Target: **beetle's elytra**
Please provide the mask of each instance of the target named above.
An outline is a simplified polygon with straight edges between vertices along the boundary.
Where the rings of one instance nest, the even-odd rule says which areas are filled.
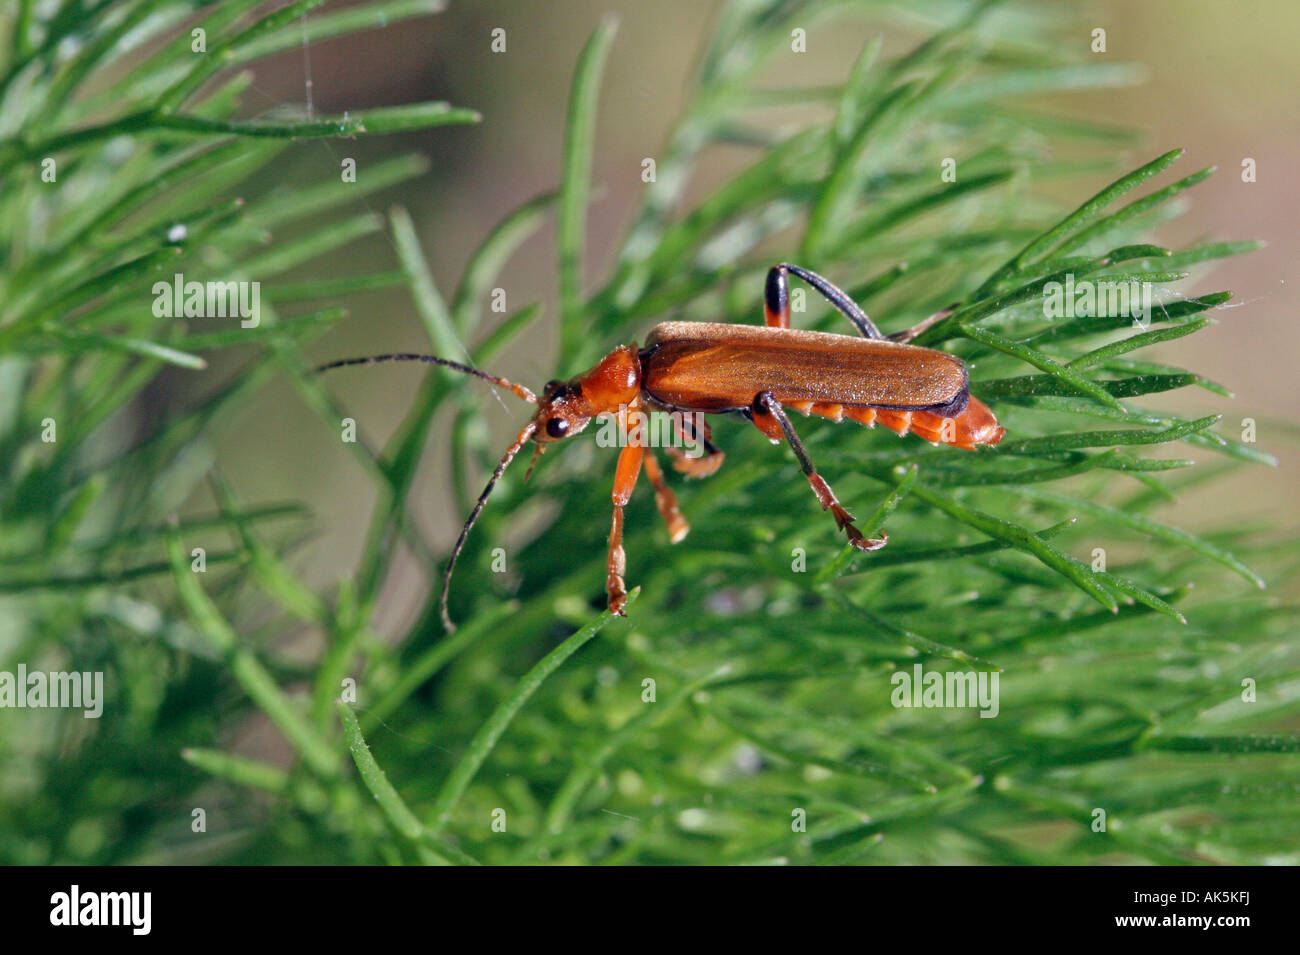
[[[654,327],[642,348],[632,345],[616,348],[589,371],[566,382],[550,381],[539,398],[522,386],[436,356],[402,354],[343,359],[317,369],[391,361],[419,361],[433,363],[487,380],[538,406],[538,410],[507,449],[463,527],[444,574],[440,608],[445,627],[454,629],[446,607],[452,571],[469,532],[505,469],[530,439],[539,455],[548,445],[582,432],[596,416],[615,415],[628,440],[618,456],[612,499],[614,510],[609,543],[606,587],[610,611],[622,615],[626,599],[623,512],[643,468],[654,489],[657,505],[675,543],[690,530],[652,452],[627,424],[630,415],[651,410],[743,416],[775,443],[784,439],[791,447],[818,500],[855,547],[866,551],[883,547],[888,538],[866,539],[814,466],[785,411],[790,409],[839,421],[846,418],[872,427],[878,423],[903,435],[914,433],[929,441],[967,449],[997,444],[1005,433],[988,407],[969,394],[965,364],[946,353],[906,343],[947,313],[940,313],[903,332],[885,337],[847,294],[818,274],[786,263],[770,269],[764,296],[765,326],[670,321]],[[791,329],[788,282],[791,273],[806,281],[859,329],[860,337]],[[689,437],[703,446],[703,457],[689,458],[680,448],[666,447],[676,469],[691,478],[714,474],[725,456],[712,443],[707,423]],[[694,417],[673,418],[689,428]]]

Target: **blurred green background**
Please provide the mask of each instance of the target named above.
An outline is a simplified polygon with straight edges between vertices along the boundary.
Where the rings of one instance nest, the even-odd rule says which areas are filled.
[[[804,540],[751,504],[757,495],[827,557],[840,544],[803,486],[772,488],[734,471],[735,485],[686,484],[681,503],[696,527],[688,545],[671,551],[659,527],[629,557],[628,583],[656,587],[652,613],[606,630],[523,710],[460,805],[457,836],[487,861],[659,861],[854,860],[881,841],[862,814],[898,817],[880,861],[1195,861],[1203,837],[1212,861],[1294,860],[1294,821],[1284,808],[1295,783],[1293,657],[1277,635],[1285,620],[1252,616],[1300,595],[1294,577],[1274,572],[1264,597],[1216,564],[1195,565],[1212,579],[1213,606],[1189,628],[1126,609],[1121,626],[1090,628],[1098,610],[1030,560],[1008,561],[1001,595],[963,561],[849,583],[866,591],[896,579],[900,624],[1016,654],[1023,706],[991,730],[948,714],[928,722],[890,710],[875,693],[885,671],[908,650],[891,630],[812,632],[834,617],[760,560],[770,541]],[[1177,176],[1217,163],[1220,173],[1176,200],[1187,212],[1157,231],[1171,249],[1211,240],[1264,238],[1267,248],[1196,268],[1183,292],[1236,291],[1212,327],[1139,356],[1193,369],[1235,390],[1234,400],[1193,388],[1143,397],[1143,404],[1184,417],[1222,412],[1221,434],[1238,438],[1241,419],[1256,419],[1259,448],[1280,458],[1278,468],[1248,465],[1158,507],[1161,521],[1207,535],[1240,523],[1296,534],[1297,268],[1297,68],[1292,50],[1300,9],[1286,3],[1117,2],[1010,5],[1044,30],[1014,38],[1053,60],[1137,64],[1142,84],[1030,99],[1040,113],[1144,131],[1137,144],[1085,143],[1080,155],[1113,163],[1104,171],[1032,180],[1033,192],[1067,211],[1122,173],[1178,145],[1188,148]],[[599,92],[587,244],[587,288],[602,285],[645,190],[641,161],[659,156],[686,102],[698,56],[723,5],[715,2],[452,2],[440,14],[288,50],[254,64],[241,116],[332,114],[435,99],[480,110],[482,123],[401,135],[296,142],[243,186],[250,197],[297,194],[338,179],[341,160],[355,157],[361,181],[382,160],[416,151],[430,158],[429,173],[328,213],[409,209],[438,289],[450,297],[472,252],[503,216],[559,183],[573,67],[596,25],[612,11],[619,22]],[[327,785],[302,768],[286,739],[218,664],[134,633],[115,648],[124,697],[143,715],[86,733],[64,727],[5,749],[8,806],[33,832],[0,834],[0,846],[23,859],[112,859],[120,842],[132,861],[370,861],[415,855],[387,829],[347,766]],[[421,814],[520,675],[596,611],[571,591],[547,604],[544,588],[599,553],[575,548],[605,533],[613,459],[586,440],[548,454],[544,502],[516,505],[520,541],[570,505],[537,548],[518,547],[526,611],[507,641],[494,630],[445,661],[436,685],[417,682],[384,721],[360,711],[371,744],[401,793]],[[195,473],[218,467],[244,505],[302,500],[312,517],[274,540],[286,565],[339,619],[372,522],[378,483],[283,374],[189,448]],[[807,54],[777,49],[760,84],[775,91],[842,84],[869,38],[882,33],[888,60],[951,24],[969,5],[826,3],[836,18],[809,21]],[[289,694],[310,686],[330,629],[280,613],[244,566],[202,584]],[[485,367],[538,389],[559,365],[554,225],[550,216],[501,273],[510,313],[540,301],[544,314]],[[369,654],[363,681],[390,690],[449,640],[422,620],[438,568],[402,548],[369,627],[398,652]],[[430,348],[409,288],[347,296],[348,317],[309,347],[312,360]],[[335,371],[325,383],[374,448],[394,435],[426,376],[418,365]],[[126,445],[246,372],[255,348],[207,352],[208,370],[166,369],[114,428]],[[467,508],[455,496],[446,444],[454,401],[434,418],[409,511],[438,556],[454,541]],[[1042,795],[1054,785],[1071,795],[1113,791],[1147,834],[1176,823],[1171,840],[1074,851],[1084,805]],[[1281,749],[1144,752],[1144,721],[1187,729],[1213,701],[1211,728],[1279,733]],[[284,277],[303,284],[399,267],[391,231],[377,231]],[[1166,596],[1193,576],[1179,548],[1133,534],[1114,542],[1115,553]],[[179,759],[181,746],[210,747],[292,770],[259,795]],[[685,191],[685,209],[754,160],[752,146],[710,145]],[[528,410],[471,382],[487,448],[504,448]],[[645,731],[633,683],[655,666],[690,705]],[[971,543],[965,529],[901,509],[896,547]],[[1239,666],[1278,676],[1262,728],[1232,706]],[[787,833],[790,793],[825,799],[817,845]],[[722,662],[744,670],[716,708],[681,688]],[[130,591],[171,620],[195,621],[164,575]],[[775,105],[761,115],[777,131],[826,120],[829,107]],[[760,440],[741,424],[721,421],[714,434],[739,467]],[[814,420],[800,430],[834,455],[859,436]],[[521,824],[494,843],[481,814],[504,802]],[[542,827],[573,782],[572,825],[552,839]],[[212,838],[191,840],[187,812],[195,802],[212,807]],[[1251,818],[1256,773],[1268,775],[1274,819]],[[952,217],[949,233],[986,227],[979,197]],[[109,629],[77,630],[77,600],[65,601],[78,655]],[[268,234],[272,249],[322,227],[311,218]],[[209,514],[220,504],[202,481],[181,515]],[[799,482],[785,449],[770,449],[771,475]],[[773,261],[798,258],[795,235],[763,245]],[[970,801],[931,827],[925,815],[950,798]],[[1294,566],[1296,553],[1273,544],[1268,570]],[[862,449],[912,449],[880,434],[862,437]],[[990,792],[1006,758],[1017,793]],[[608,773],[601,764],[605,744],[628,745]],[[904,773],[861,771],[863,752]],[[866,482],[837,457],[830,478]],[[933,137],[914,167],[938,169]],[[859,282],[896,263],[861,261]],[[1106,29],[1106,53],[1088,53],[1094,28]],[[1080,534],[1066,549],[1083,560],[1093,542]],[[311,714],[337,744],[333,712]],[[1255,159],[1259,181],[1241,181],[1242,158]],[[755,517],[732,540],[735,507]],[[614,810],[647,814],[641,834]],[[500,318],[485,310],[471,348]],[[761,287],[753,285],[751,320],[761,321]],[[1217,620],[1240,621],[1243,632],[1212,632]],[[902,326],[898,316],[872,311],[887,331]],[[490,51],[495,29],[505,30],[506,52]],[[946,790],[914,785],[932,772]],[[85,818],[56,819],[74,801]],[[1219,460],[1190,444],[1177,454]],[[644,484],[634,506],[650,517]],[[152,671],[131,684],[131,664]]]

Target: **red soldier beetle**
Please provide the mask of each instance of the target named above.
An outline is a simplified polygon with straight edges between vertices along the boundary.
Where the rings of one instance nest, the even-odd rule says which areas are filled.
[[[669,321],[653,328],[643,348],[628,344],[614,349],[592,369],[568,381],[549,381],[540,398],[522,385],[434,355],[392,354],[333,361],[316,370],[393,361],[423,361],[481,378],[539,407],[505,452],[463,526],[443,577],[440,607],[444,627],[455,630],[447,609],[451,575],[468,535],[507,466],[531,439],[536,445],[533,464],[548,445],[581,433],[596,417],[614,415],[628,441],[620,452],[615,474],[606,584],[609,610],[623,616],[626,599],[623,513],[641,471],[645,471],[674,544],[690,530],[650,448],[628,428],[629,415],[652,411],[687,412],[686,421],[699,414],[735,414],[750,420],[772,443],[789,443],[823,510],[828,510],[853,546],[866,552],[885,546],[888,537],[866,538],[816,469],[786,412],[786,408],[839,421],[847,418],[868,426],[880,424],[903,435],[914,433],[931,442],[969,449],[998,443],[1005,433],[988,407],[969,394],[967,370],[960,359],[941,351],[906,344],[949,312],[941,312],[902,332],[885,337],[852,298],[822,276],[794,265],[780,264],[769,270],[764,297],[765,326]],[[859,330],[861,337],[791,329],[788,277],[792,273],[820,293]],[[676,469],[689,477],[706,477],[718,469],[725,455],[712,444],[709,426],[684,425],[706,453],[693,459],[676,447],[666,447]]]

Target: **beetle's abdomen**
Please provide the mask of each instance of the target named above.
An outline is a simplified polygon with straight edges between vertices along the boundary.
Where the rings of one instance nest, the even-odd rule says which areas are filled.
[[[655,400],[681,409],[716,412],[746,408],[758,393],[769,390],[784,406],[812,402],[876,409],[927,410],[944,417],[957,417],[967,405],[967,373],[961,361],[943,352],[886,341],[783,328],[706,323],[670,322],[653,328],[643,353],[643,387]]]
[[[996,445],[1006,433],[989,408],[976,398],[970,396],[965,411],[954,417],[945,417],[926,411],[900,411],[814,402],[792,402],[785,406],[806,415],[818,415],[837,422],[848,419],[870,427],[879,424],[902,435],[915,434],[928,441],[973,450],[980,444]]]

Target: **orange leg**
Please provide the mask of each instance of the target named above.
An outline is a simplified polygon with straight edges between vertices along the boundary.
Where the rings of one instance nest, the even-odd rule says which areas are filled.
[[[660,467],[652,451],[647,451],[644,456],[644,470],[654,488],[657,507],[669,530],[670,540],[674,543],[681,541],[689,532],[690,526],[680,511],[674,493],[666,484]]]
[[[645,449],[639,445],[628,444],[621,452],[618,461],[612,497],[613,505],[613,515],[607,563],[607,582],[606,586],[609,610],[617,615],[625,615],[626,589],[624,578],[626,567],[626,556],[623,545],[624,508],[631,496],[641,469]]]
[[[718,470],[725,458],[725,454],[711,443],[711,430],[707,422],[690,415],[684,416],[676,414],[671,416],[677,433],[689,444],[696,444],[703,447],[704,454],[700,456],[690,456],[680,448],[670,446],[663,448],[672,460],[674,469],[690,478],[701,478],[710,476]]]
[[[612,494],[613,514],[607,562],[607,581],[606,586],[609,610],[616,615],[625,615],[626,592],[624,577],[626,569],[626,556],[623,545],[624,508],[633,493],[645,456],[643,422],[629,420],[630,415],[643,415],[639,402],[634,402],[618,414],[621,433],[627,437],[627,443],[619,455]]]
[[[767,391],[756,396],[751,411],[753,423],[774,443],[784,438],[791,446],[822,508],[831,512],[839,529],[845,532],[850,543],[856,548],[869,551],[881,548],[887,543],[887,534],[878,539],[866,538],[853,522],[854,518],[838,501],[829,485],[816,470],[807,452],[780,403]]]

